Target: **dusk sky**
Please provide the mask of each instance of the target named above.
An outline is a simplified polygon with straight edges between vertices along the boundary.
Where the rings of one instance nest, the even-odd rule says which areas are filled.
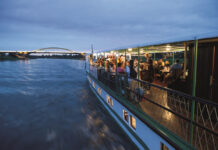
[[[161,40],[172,38],[211,32],[218,30],[218,0],[121,0],[37,0],[1,0],[0,5],[0,50],[20,50],[35,49],[47,47],[60,47],[84,51],[91,48],[90,47],[92,43],[95,49],[107,49]]]

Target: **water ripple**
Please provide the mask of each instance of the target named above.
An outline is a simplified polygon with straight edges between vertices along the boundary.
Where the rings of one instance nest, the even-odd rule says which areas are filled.
[[[93,150],[103,150],[101,149],[112,150],[135,149],[134,146],[120,129],[114,121],[104,109],[90,90],[88,84],[84,70],[84,61],[77,60],[51,59],[30,59],[32,60],[20,61],[4,61],[0,62],[0,148],[2,150],[68,150],[72,149]]]

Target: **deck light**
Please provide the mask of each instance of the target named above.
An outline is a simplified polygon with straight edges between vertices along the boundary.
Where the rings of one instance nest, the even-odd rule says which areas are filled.
[[[128,48],[128,51],[132,51],[132,48]]]
[[[167,51],[170,51],[171,48],[170,45],[167,45],[166,48]]]

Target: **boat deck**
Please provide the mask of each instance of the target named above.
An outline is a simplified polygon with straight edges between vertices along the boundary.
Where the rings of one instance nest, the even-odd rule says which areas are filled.
[[[125,74],[110,75],[106,72],[100,72],[100,74],[96,71],[93,75],[101,82],[109,88],[127,100],[139,110],[145,113],[144,115],[150,117],[156,122],[164,127],[188,143],[192,140],[192,144],[198,149],[203,150],[218,149],[218,125],[217,127],[218,119],[218,105],[183,93],[170,89],[164,87],[159,84],[155,84],[135,79],[128,79]],[[192,111],[193,105],[195,106],[194,113],[194,119],[192,119]]]
[[[191,119],[191,100],[188,99],[179,95],[170,93],[169,91],[157,88],[158,87],[151,86],[149,90],[145,91],[144,96],[139,103],[140,109],[152,118],[157,122],[165,127],[183,139],[187,142],[190,142],[191,132],[191,123],[188,121],[169,111],[170,110],[176,113],[181,115],[187,119]],[[204,125],[206,128],[211,129],[216,133],[218,133],[217,124],[217,118],[213,118],[216,114],[217,116],[216,107],[207,106],[206,104],[196,103],[196,114],[195,121]],[[194,130],[193,142],[197,149],[218,149],[218,137],[213,135],[209,133],[205,130],[201,128],[195,126],[193,130]]]
[[[154,104],[149,101],[146,100],[149,99],[160,105],[165,107],[166,108],[170,109],[168,98],[169,98],[167,92],[153,87],[152,86],[148,92],[143,96],[145,96],[139,103],[140,107],[145,113],[151,117],[156,121],[175,133],[184,139],[188,140],[188,135],[190,127],[190,124],[177,116],[174,114]]]

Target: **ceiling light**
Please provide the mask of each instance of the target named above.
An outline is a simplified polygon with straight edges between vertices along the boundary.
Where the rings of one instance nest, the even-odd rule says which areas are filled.
[[[132,51],[132,48],[128,48],[128,51]]]

